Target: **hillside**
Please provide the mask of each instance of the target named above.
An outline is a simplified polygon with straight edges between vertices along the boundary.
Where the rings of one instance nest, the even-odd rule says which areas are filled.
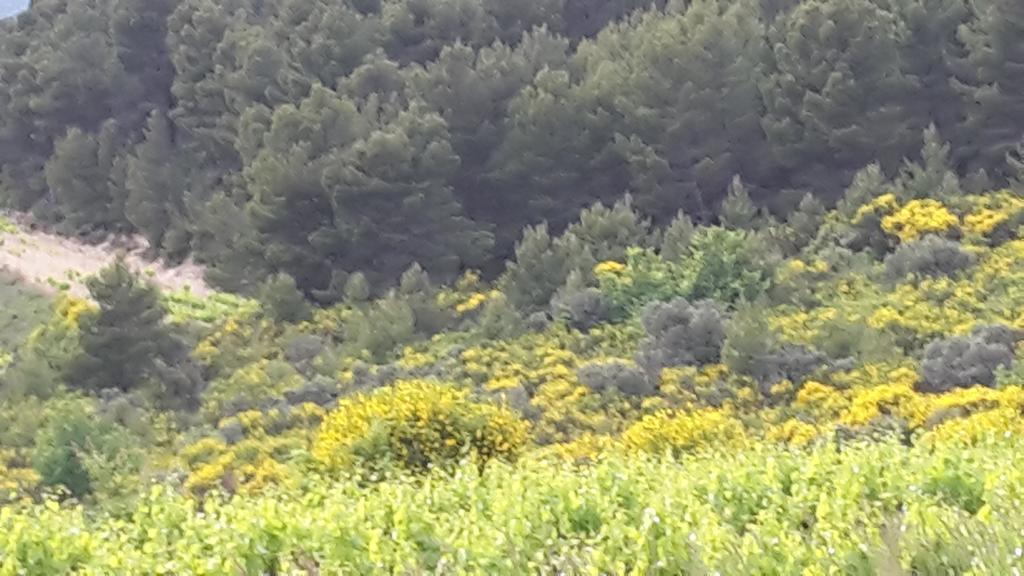
[[[150,573],[163,565],[181,573],[278,572],[301,574],[442,569],[463,573],[714,571],[725,573],[1009,573],[1019,568],[1016,457],[1024,443],[1024,384],[1018,368],[1024,332],[1024,196],[1010,189],[969,196],[917,197],[905,181],[886,182],[869,166],[833,212],[806,208],[787,224],[754,218],[722,227],[695,226],[683,217],[659,235],[626,203],[592,207],[559,238],[529,232],[503,277],[493,285],[470,273],[453,285],[435,285],[415,267],[388,296],[372,299],[362,278],[351,278],[342,304],[311,309],[292,283],[280,282],[259,301],[165,298],[170,322],[164,329],[139,321],[154,318],[127,269],[108,268],[89,286],[100,308],[68,297],[16,353],[4,376],[6,468],[2,480],[13,500],[0,516],[0,548],[8,565],[38,574],[71,571]],[[171,328],[192,347],[187,363],[182,356],[109,347],[103,330],[147,332],[155,343]],[[139,367],[155,358],[154,373],[122,381],[109,362]],[[96,391],[91,370],[128,388]],[[571,279],[551,277],[558,259]],[[64,504],[34,502],[52,493]],[[107,363],[80,360],[82,352]]]
[[[713,575],[998,576],[1024,574],[1024,49],[1024,3],[1019,0],[33,0],[27,12],[0,22],[0,575]]]

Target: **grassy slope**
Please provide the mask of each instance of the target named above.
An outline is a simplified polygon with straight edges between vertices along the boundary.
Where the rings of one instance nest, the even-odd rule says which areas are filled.
[[[0,353],[9,352],[22,343],[36,326],[46,321],[51,316],[51,297],[23,283],[14,275],[9,272],[0,270]]]
[[[462,324],[433,338],[403,340],[357,372],[350,343],[339,337],[381,303],[319,310],[310,322],[287,326],[264,316],[256,303],[181,295],[172,299],[172,317],[201,320],[209,329],[194,351],[211,377],[199,416],[205,425],[169,431],[167,440],[94,455],[89,464],[117,463],[114,490],[101,485],[86,506],[26,499],[0,509],[0,574],[365,574],[919,574],[1022,574],[1024,439],[1024,382],[1021,371],[1004,373],[994,385],[932,393],[919,389],[922,355],[929,342],[968,332],[977,324],[998,323],[1024,330],[1024,196],[1007,192],[940,203],[876,198],[862,211],[878,218],[845,220],[830,214],[821,247],[811,247],[777,267],[770,304],[757,309],[766,327],[752,325],[750,338],[825,348],[846,367],[828,366],[796,387],[787,380],[767,389],[726,365],[679,366],[660,373],[658,394],[639,400],[587,389],[577,377],[580,367],[596,360],[630,362],[646,335],[634,317],[605,322],[585,333],[558,324],[502,336],[483,336],[481,302],[494,297],[485,284],[440,293],[437,301],[464,314]],[[510,390],[528,394],[533,440],[516,466],[462,467],[454,476],[392,477],[378,484],[325,473],[315,449],[336,443],[319,425],[326,409],[310,404],[281,406],[280,399],[315,382],[343,395],[432,373],[486,400]],[[855,233],[884,238],[894,246],[935,231],[961,237],[961,247],[975,255],[972,266],[940,277],[891,277],[883,254],[837,255],[829,243]],[[635,298],[632,309],[679,287],[682,274],[662,260],[602,264],[601,290],[616,302]],[[177,478],[121,508],[122,486],[149,489],[149,475],[120,465],[133,455],[145,452],[147,468]],[[435,429],[426,402],[395,404],[406,430]],[[37,446],[28,446],[11,461],[8,484],[0,472],[0,496],[15,492]],[[391,448],[370,434],[357,446],[382,452]],[[896,428],[906,443],[871,441]],[[324,345],[311,359],[299,344]],[[378,315],[367,330],[384,332]],[[163,415],[154,415],[153,430],[164,425]],[[659,459],[670,448],[678,457]]]

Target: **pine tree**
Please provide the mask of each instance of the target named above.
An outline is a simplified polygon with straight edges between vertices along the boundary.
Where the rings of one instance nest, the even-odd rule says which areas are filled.
[[[792,254],[809,244],[815,237],[825,218],[826,210],[824,204],[815,196],[808,193],[803,197],[796,210],[789,214],[786,222],[791,233],[790,237],[792,244]]]
[[[565,0],[563,18],[566,31],[569,36],[577,39],[596,35],[610,23],[625,17],[637,10],[653,7],[662,8],[667,4],[667,0]]]
[[[680,211],[663,232],[660,244],[660,256],[669,262],[679,262],[687,252],[694,234],[695,228],[692,219],[684,212]]]
[[[581,212],[578,221],[570,225],[565,234],[575,237],[589,249],[594,259],[599,262],[608,260],[620,262],[625,262],[627,250],[632,247],[645,247],[652,244],[651,223],[633,208],[631,197],[627,195],[624,199],[617,202],[610,208],[599,202]]]
[[[568,71],[545,69],[510,102],[505,136],[488,165],[487,184],[493,188],[491,212],[500,215],[505,228],[511,230],[547,220],[553,231],[562,231],[582,209],[596,202],[612,203],[630,188],[631,170],[615,147],[615,133],[625,128],[616,125],[618,116],[598,106],[585,88],[574,83]]]
[[[333,156],[348,148],[369,131],[371,119],[361,114],[354,102],[322,86],[315,86],[308,97],[297,106],[288,104],[280,107],[269,118],[254,113],[244,116],[241,133],[257,135],[243,171],[247,201],[244,214],[257,235],[255,248],[269,267],[290,274],[303,291],[323,290],[329,286],[333,268],[352,271],[340,261],[349,256],[356,229],[346,230],[335,227],[335,207],[324,180],[325,170],[336,160]],[[234,259],[229,243],[215,260]],[[235,234],[246,234],[245,229],[236,229]]]
[[[286,274],[280,273],[272,276],[263,283],[260,292],[260,299],[264,304],[272,317],[279,322],[293,323],[308,320],[311,316],[311,311],[308,303],[302,293],[298,288],[294,279]]]
[[[454,277],[462,266],[478,266],[489,252],[491,241],[486,231],[464,216],[450,185],[460,160],[452,149],[444,120],[417,101],[407,107],[399,102],[383,103],[374,96],[361,101],[317,85],[298,106],[282,105],[268,119],[247,114],[241,132],[259,134],[262,144],[243,170],[250,198],[246,211],[260,235],[264,259],[273,268],[289,273],[306,293],[327,290],[336,274],[360,271],[391,284],[414,262],[420,263],[426,271],[441,278]]]
[[[876,197],[885,193],[888,183],[879,164],[873,163],[858,171],[854,176],[850,185],[845,189],[844,194],[837,204],[837,211],[845,221],[852,221],[860,207],[868,203]]]
[[[717,203],[734,173],[758,180],[765,170],[764,132],[759,122],[762,106],[757,84],[766,52],[758,9],[749,2],[739,2],[722,9],[712,0],[700,0],[679,14],[647,13],[612,27],[577,51],[571,65],[574,75],[539,74],[534,88],[523,92],[512,107],[512,127],[501,159],[506,174],[515,170],[521,178],[514,191],[529,189],[538,195],[533,204],[542,210],[533,217],[546,219],[558,230],[566,213],[581,209],[560,196],[576,191],[571,200],[610,201],[629,190],[640,209],[662,224],[679,208],[703,217]]]
[[[431,274],[442,279],[454,278],[462,267],[476,267],[485,260],[493,243],[491,234],[466,217],[452,190],[451,182],[460,160],[452,149],[445,121],[417,101],[408,108],[393,112],[384,110],[379,124],[349,147],[337,151],[322,178],[334,213],[334,234],[347,238],[347,247],[339,263],[343,269],[369,271],[392,282],[411,264],[418,263]]]
[[[223,192],[219,192],[204,204],[203,209],[196,211],[193,220],[194,237],[192,243],[196,260],[206,264],[206,279],[213,285],[226,290],[246,294],[254,294],[263,278],[269,274],[269,266],[265,259],[264,253],[266,246],[243,207]]]
[[[1007,176],[1006,156],[1018,143],[1024,133],[1024,47],[1020,40],[1024,35],[1024,4],[1014,0],[990,0],[977,3],[978,18],[972,25],[961,28],[961,37],[969,49],[963,72],[971,76],[960,85],[968,105],[967,126],[968,137],[964,137],[965,152],[972,161],[968,164],[972,168],[985,168],[991,175]]]
[[[371,289],[369,283],[364,274],[359,271],[350,275],[344,286],[344,290],[345,302],[350,305],[356,305],[368,302],[371,295]]]
[[[355,2],[336,2],[329,0],[282,0],[277,15],[270,27],[273,39],[287,38],[287,52],[307,82],[316,80],[325,85],[331,86],[340,78],[345,77],[361,64],[363,60],[383,43],[384,31],[380,18],[379,9],[360,9]]]
[[[563,16],[566,0],[483,0],[484,10],[495,19],[500,40],[507,43],[514,43],[519,41],[523,36],[536,28],[543,27],[559,34],[563,34],[565,27]]]
[[[789,184],[826,195],[833,194],[846,183],[855,171],[877,159],[885,171],[895,170],[903,158],[912,154],[918,128],[910,112],[913,105],[913,81],[900,69],[898,20],[872,0],[821,0],[803,4],[777,21],[770,34],[774,47],[774,64],[762,89],[767,112],[763,122],[776,162],[789,172]]]
[[[735,230],[754,230],[758,215],[758,209],[753,203],[742,180],[739,176],[735,176],[729,186],[728,192],[719,210],[721,224],[727,228]]]
[[[25,58],[26,62],[33,75],[31,89],[34,93],[31,107],[41,136],[53,141],[73,126],[88,132],[98,131],[103,123],[112,118],[127,124],[118,114],[134,114],[134,103],[139,100],[138,85],[127,76],[110,34],[108,2],[104,0],[82,0],[67,4],[67,10],[55,17],[51,27],[45,30],[47,34]]]
[[[516,308],[523,310],[538,310],[546,306],[551,298],[564,283],[570,272],[566,256],[555,244],[550,235],[546,223],[525,229],[522,239],[515,248],[515,259],[508,264],[506,271],[499,282],[502,291]]]
[[[921,162],[912,162],[908,160],[894,184],[897,195],[904,200],[920,198],[933,198],[941,200],[951,200],[961,195],[960,182],[950,163],[950,146],[942,140],[935,126],[932,125],[923,132],[923,147],[921,153]]]
[[[53,194],[60,210],[72,232],[79,232],[95,229],[111,228],[119,219],[116,213],[115,199],[110,178],[114,165],[114,140],[116,136],[116,129],[112,122],[105,125],[98,138],[73,127],[64,139],[57,143],[53,157],[46,163],[46,182]]]
[[[476,50],[461,42],[444,48],[437,60],[420,67],[414,67],[405,70],[410,90],[440,114],[448,125],[451,144],[461,161],[453,180],[453,190],[471,218],[494,225],[498,251],[507,251],[518,238],[522,230],[522,222],[508,217],[509,198],[505,196],[506,190],[489,184],[486,179],[488,164],[503,140],[508,130],[507,117],[510,103],[519,91],[530,83],[538,72],[546,67],[554,69],[564,68],[568,59],[569,42],[541,28],[528,34],[514,47],[504,44],[496,44]]]
[[[98,308],[80,317],[81,334],[80,339],[81,353],[71,364],[67,377],[69,384],[73,387],[95,392],[106,389],[116,389],[126,392],[147,387],[157,359],[176,364],[175,355],[180,354],[182,346],[165,320],[165,313],[158,290],[131,271],[123,259],[119,259],[87,282],[90,293]]]
[[[635,38],[627,50],[643,55],[646,61],[630,80],[634,109],[624,110],[645,141],[649,142],[670,165],[674,185],[666,188],[684,195],[670,209],[681,207],[697,215],[717,203],[733,177],[738,174],[748,181],[756,183],[768,176],[766,137],[760,122],[764,107],[758,85],[763,76],[763,64],[768,54],[763,23],[754,2],[746,1],[732,2],[725,6],[715,0],[695,0],[682,15],[674,18],[650,18],[650,23],[638,27],[632,33]],[[666,206],[659,204],[653,210],[664,210]]]
[[[114,0],[112,7],[111,34],[125,72],[139,88],[140,93],[137,102],[137,115],[140,122],[144,120],[146,111],[154,108],[164,110],[170,106],[171,97],[170,90],[174,75],[174,70],[167,47],[167,20],[181,0]]]
[[[144,140],[135,149],[128,161],[126,185],[128,192],[125,208],[125,214],[129,222],[145,236],[154,251],[165,251],[168,247],[165,241],[170,229],[181,221],[180,215],[184,210],[184,200],[189,184],[187,174],[175,145],[171,126],[162,111],[154,111],[148,118]],[[173,218],[176,213],[180,218]]]
[[[412,311],[415,319],[415,331],[422,336],[431,336],[444,330],[451,324],[453,317],[449,309],[441,307],[438,303],[438,290],[433,284],[428,273],[415,262],[401,276],[397,290],[397,294],[405,301]]]
[[[243,15],[258,13],[251,0],[182,0],[168,19],[167,47],[175,72],[171,88],[174,104],[169,117],[183,133],[177,147],[188,151],[188,156],[196,159],[195,166],[201,166],[216,178],[239,167],[239,159],[233,145],[236,134],[234,124],[236,118],[228,108],[225,96],[224,73],[237,67],[233,51],[221,48],[225,38],[232,26],[239,26]]]
[[[460,39],[474,47],[489,45],[497,39],[499,32],[495,18],[484,11],[482,3],[478,0],[388,0],[383,4],[382,19],[388,35],[385,43],[389,56],[403,63],[426,62],[435,59],[443,47]]]
[[[959,28],[971,21],[971,13],[965,0],[901,0],[893,3],[892,11],[900,18],[905,29],[901,39],[900,53],[904,71],[914,83],[915,103],[911,112],[918,117],[915,121],[923,131],[929,123],[934,124],[939,132],[956,142],[959,148],[966,108],[952,81],[966,53],[966,48],[958,36]]]

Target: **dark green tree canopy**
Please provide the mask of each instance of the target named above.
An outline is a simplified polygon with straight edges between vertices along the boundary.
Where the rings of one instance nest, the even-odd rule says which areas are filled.
[[[799,222],[799,235],[775,239],[789,251],[808,242],[821,209],[836,201],[865,167],[878,164],[872,180],[890,183],[902,197],[945,196],[1019,180],[1016,152],[1024,134],[1024,9],[1014,0],[205,0],[37,0],[28,11],[2,25],[0,53],[0,202],[70,233],[136,232],[147,238],[155,253],[176,261],[194,254],[218,286],[254,294],[270,276],[286,273],[307,296],[338,301],[351,274],[362,271],[379,294],[415,263],[440,281],[473,267],[497,278],[527,228],[545,224],[556,240],[595,202],[610,207],[628,194],[638,219],[659,230],[671,253],[686,248],[688,220],[770,232],[778,222]],[[557,291],[571,270],[559,271]]]

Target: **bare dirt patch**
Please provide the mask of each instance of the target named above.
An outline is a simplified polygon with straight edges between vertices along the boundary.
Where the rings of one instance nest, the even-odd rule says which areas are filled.
[[[197,296],[206,296],[212,291],[203,278],[203,268],[190,261],[178,266],[171,266],[145,257],[147,245],[143,238],[120,236],[109,239],[101,244],[93,245],[74,239],[31,228],[27,221],[14,213],[0,214],[0,267],[49,292],[65,290],[80,297],[89,295],[84,281],[114,261],[118,254],[123,254],[130,267],[165,290],[176,291],[188,288]]]

